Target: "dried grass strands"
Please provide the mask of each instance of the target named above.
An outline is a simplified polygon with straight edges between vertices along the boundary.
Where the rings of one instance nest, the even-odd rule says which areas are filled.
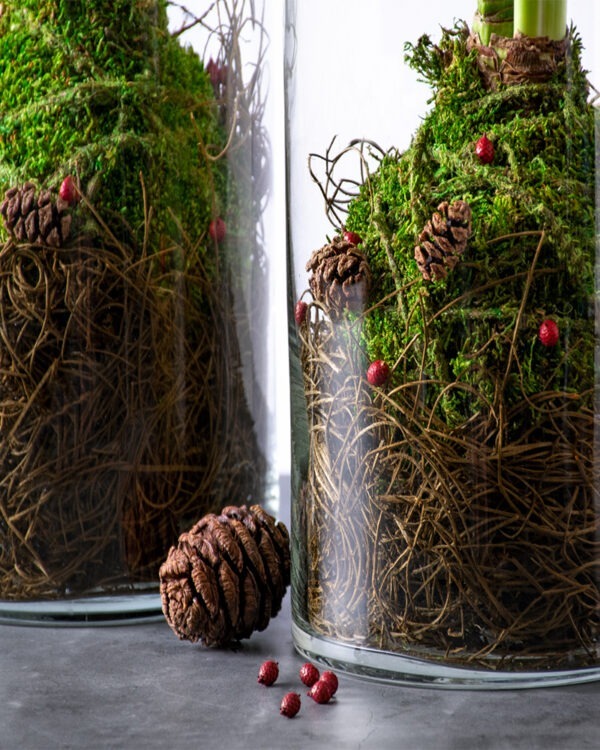
[[[159,260],[151,256],[139,257],[109,236],[102,242],[77,241],[60,250],[7,243],[0,252],[0,541],[0,586],[6,598],[40,597],[122,583],[124,578],[152,580],[165,550],[184,524],[233,497],[260,494],[263,470],[241,383],[233,317],[227,287],[182,248],[171,248],[188,259],[184,271],[161,272]]]

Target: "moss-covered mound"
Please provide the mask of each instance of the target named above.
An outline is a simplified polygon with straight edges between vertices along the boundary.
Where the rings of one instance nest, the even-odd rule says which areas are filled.
[[[308,419],[309,454],[297,509],[297,572],[295,608],[314,632],[362,645],[497,667],[528,668],[596,663],[600,594],[593,568],[598,558],[597,458],[595,454],[595,172],[594,109],[588,102],[588,85],[580,61],[581,39],[571,30],[567,56],[549,81],[486,88],[465,26],[459,25],[435,45],[426,37],[408,48],[408,60],[432,87],[434,103],[406,152],[385,154],[350,206],[345,229],[359,234],[372,279],[363,312],[330,313],[326,300],[314,300],[298,328]],[[389,379],[366,376],[368,363],[381,359],[390,367]],[[341,258],[332,284],[351,284]],[[443,270],[432,273],[431,257]],[[482,157],[476,151],[485,135]]]
[[[546,84],[525,84],[487,92],[465,44],[464,28],[447,34],[438,47],[425,38],[409,51],[409,59],[432,86],[435,104],[405,154],[389,154],[363,189],[363,197],[351,204],[347,225],[365,238],[363,246],[378,284],[370,300],[396,292],[392,300],[366,317],[365,338],[370,359],[381,358],[396,366],[395,382],[425,378],[441,385],[427,388],[431,405],[450,382],[469,386],[447,390],[438,402],[438,414],[451,424],[460,423],[481,407],[473,390],[492,404],[499,396],[500,383],[504,405],[549,389],[587,394],[593,386],[595,222],[594,109],[587,104],[588,86],[580,64],[580,39],[572,36],[569,56],[558,75]],[[458,265],[442,280],[424,283],[413,254],[421,232],[441,201],[467,200],[472,210],[472,235]],[[548,317],[557,322],[561,335],[559,346],[547,349],[537,341],[539,325]],[[474,146],[485,135],[495,147],[492,163],[480,163]]]

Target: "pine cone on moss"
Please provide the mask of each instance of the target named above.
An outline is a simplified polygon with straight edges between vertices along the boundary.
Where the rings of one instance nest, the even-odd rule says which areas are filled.
[[[445,278],[448,272],[457,265],[471,235],[471,209],[468,203],[462,200],[458,200],[451,204],[445,201],[440,204],[430,220],[426,224],[419,237],[419,243],[415,248],[414,255],[419,269],[425,280],[430,281]]]
[[[334,318],[345,310],[358,312],[364,308],[367,299],[371,281],[370,269],[365,255],[352,243],[337,235],[332,242],[313,252],[305,269],[313,274],[309,279],[309,286],[314,297]]]
[[[249,636],[255,631],[261,631],[279,611],[290,579],[289,534],[284,524],[277,521],[256,504],[249,509],[245,506],[224,508],[220,515],[208,514],[179,538],[177,545],[172,547],[159,571],[161,596],[164,614],[171,628],[182,640],[201,641],[207,646],[222,646]]]
[[[37,196],[34,184],[29,182],[20,187],[13,187],[6,191],[3,202],[0,206],[0,213],[9,232],[18,242],[25,242],[41,244],[56,248],[63,246],[70,233],[72,219],[68,203],[59,197],[55,198],[49,190],[42,190]]]

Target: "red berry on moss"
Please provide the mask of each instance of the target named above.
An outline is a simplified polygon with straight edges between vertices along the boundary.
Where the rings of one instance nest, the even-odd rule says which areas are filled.
[[[321,681],[326,682],[330,687],[332,692],[332,696],[337,692],[338,686],[338,679],[335,673],[327,670],[322,673],[321,678],[320,676]]]
[[[292,718],[299,712],[301,705],[300,695],[298,693],[290,692],[283,697],[280,706],[280,713],[288,718]]]
[[[351,231],[346,230],[343,234],[343,239],[347,242],[351,243],[355,245],[358,245],[363,242],[361,237],[358,233]]]
[[[268,686],[272,685],[277,680],[279,673],[278,663],[274,661],[268,660],[262,664],[259,670],[257,681],[261,684]]]
[[[484,135],[477,140],[475,147],[475,153],[479,160],[483,164],[489,164],[493,161],[495,152],[493,142],[485,135]]]
[[[541,343],[546,347],[553,347],[559,342],[559,328],[555,321],[551,319],[546,319],[540,325],[538,333],[538,337]]]
[[[226,233],[226,225],[224,220],[220,216],[216,219],[211,221],[209,225],[209,234],[212,239],[218,243],[220,243],[225,239]]]
[[[307,687],[311,687],[318,681],[320,676],[319,671],[312,663],[306,662],[300,670],[300,679]]]
[[[70,205],[73,205],[79,201],[79,191],[75,182],[72,176],[68,175],[63,180],[59,189],[59,197]]]
[[[320,678],[310,689],[307,694],[307,695],[320,704],[328,703],[332,696],[333,692],[330,683]]]
[[[308,304],[302,300],[299,300],[296,304],[294,313],[295,321],[297,325],[301,325],[305,320],[308,308]]]
[[[220,81],[220,66],[216,63],[212,57],[211,57],[206,67],[206,71],[209,75],[211,82],[212,86],[217,86]]]
[[[367,370],[367,381],[373,386],[382,386],[388,379],[390,375],[390,369],[386,362],[382,360],[376,360],[370,364]]]

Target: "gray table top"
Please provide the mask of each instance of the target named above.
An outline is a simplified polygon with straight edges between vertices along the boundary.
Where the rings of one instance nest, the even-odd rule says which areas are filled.
[[[164,622],[129,626],[58,628],[0,625],[0,750],[105,749],[201,748],[205,750],[266,750],[319,748],[419,750],[509,750],[581,750],[600,747],[599,712],[600,683],[514,691],[451,691],[382,684],[339,674],[340,686],[334,702],[320,706],[307,697],[297,675],[304,659],[295,652],[292,641],[288,593],[282,611],[262,633],[256,633],[237,650],[215,650],[179,641]],[[263,660],[270,658],[279,661],[280,677],[271,688],[257,684],[257,671]],[[282,695],[291,690],[302,693],[302,709],[294,719],[278,715]]]

